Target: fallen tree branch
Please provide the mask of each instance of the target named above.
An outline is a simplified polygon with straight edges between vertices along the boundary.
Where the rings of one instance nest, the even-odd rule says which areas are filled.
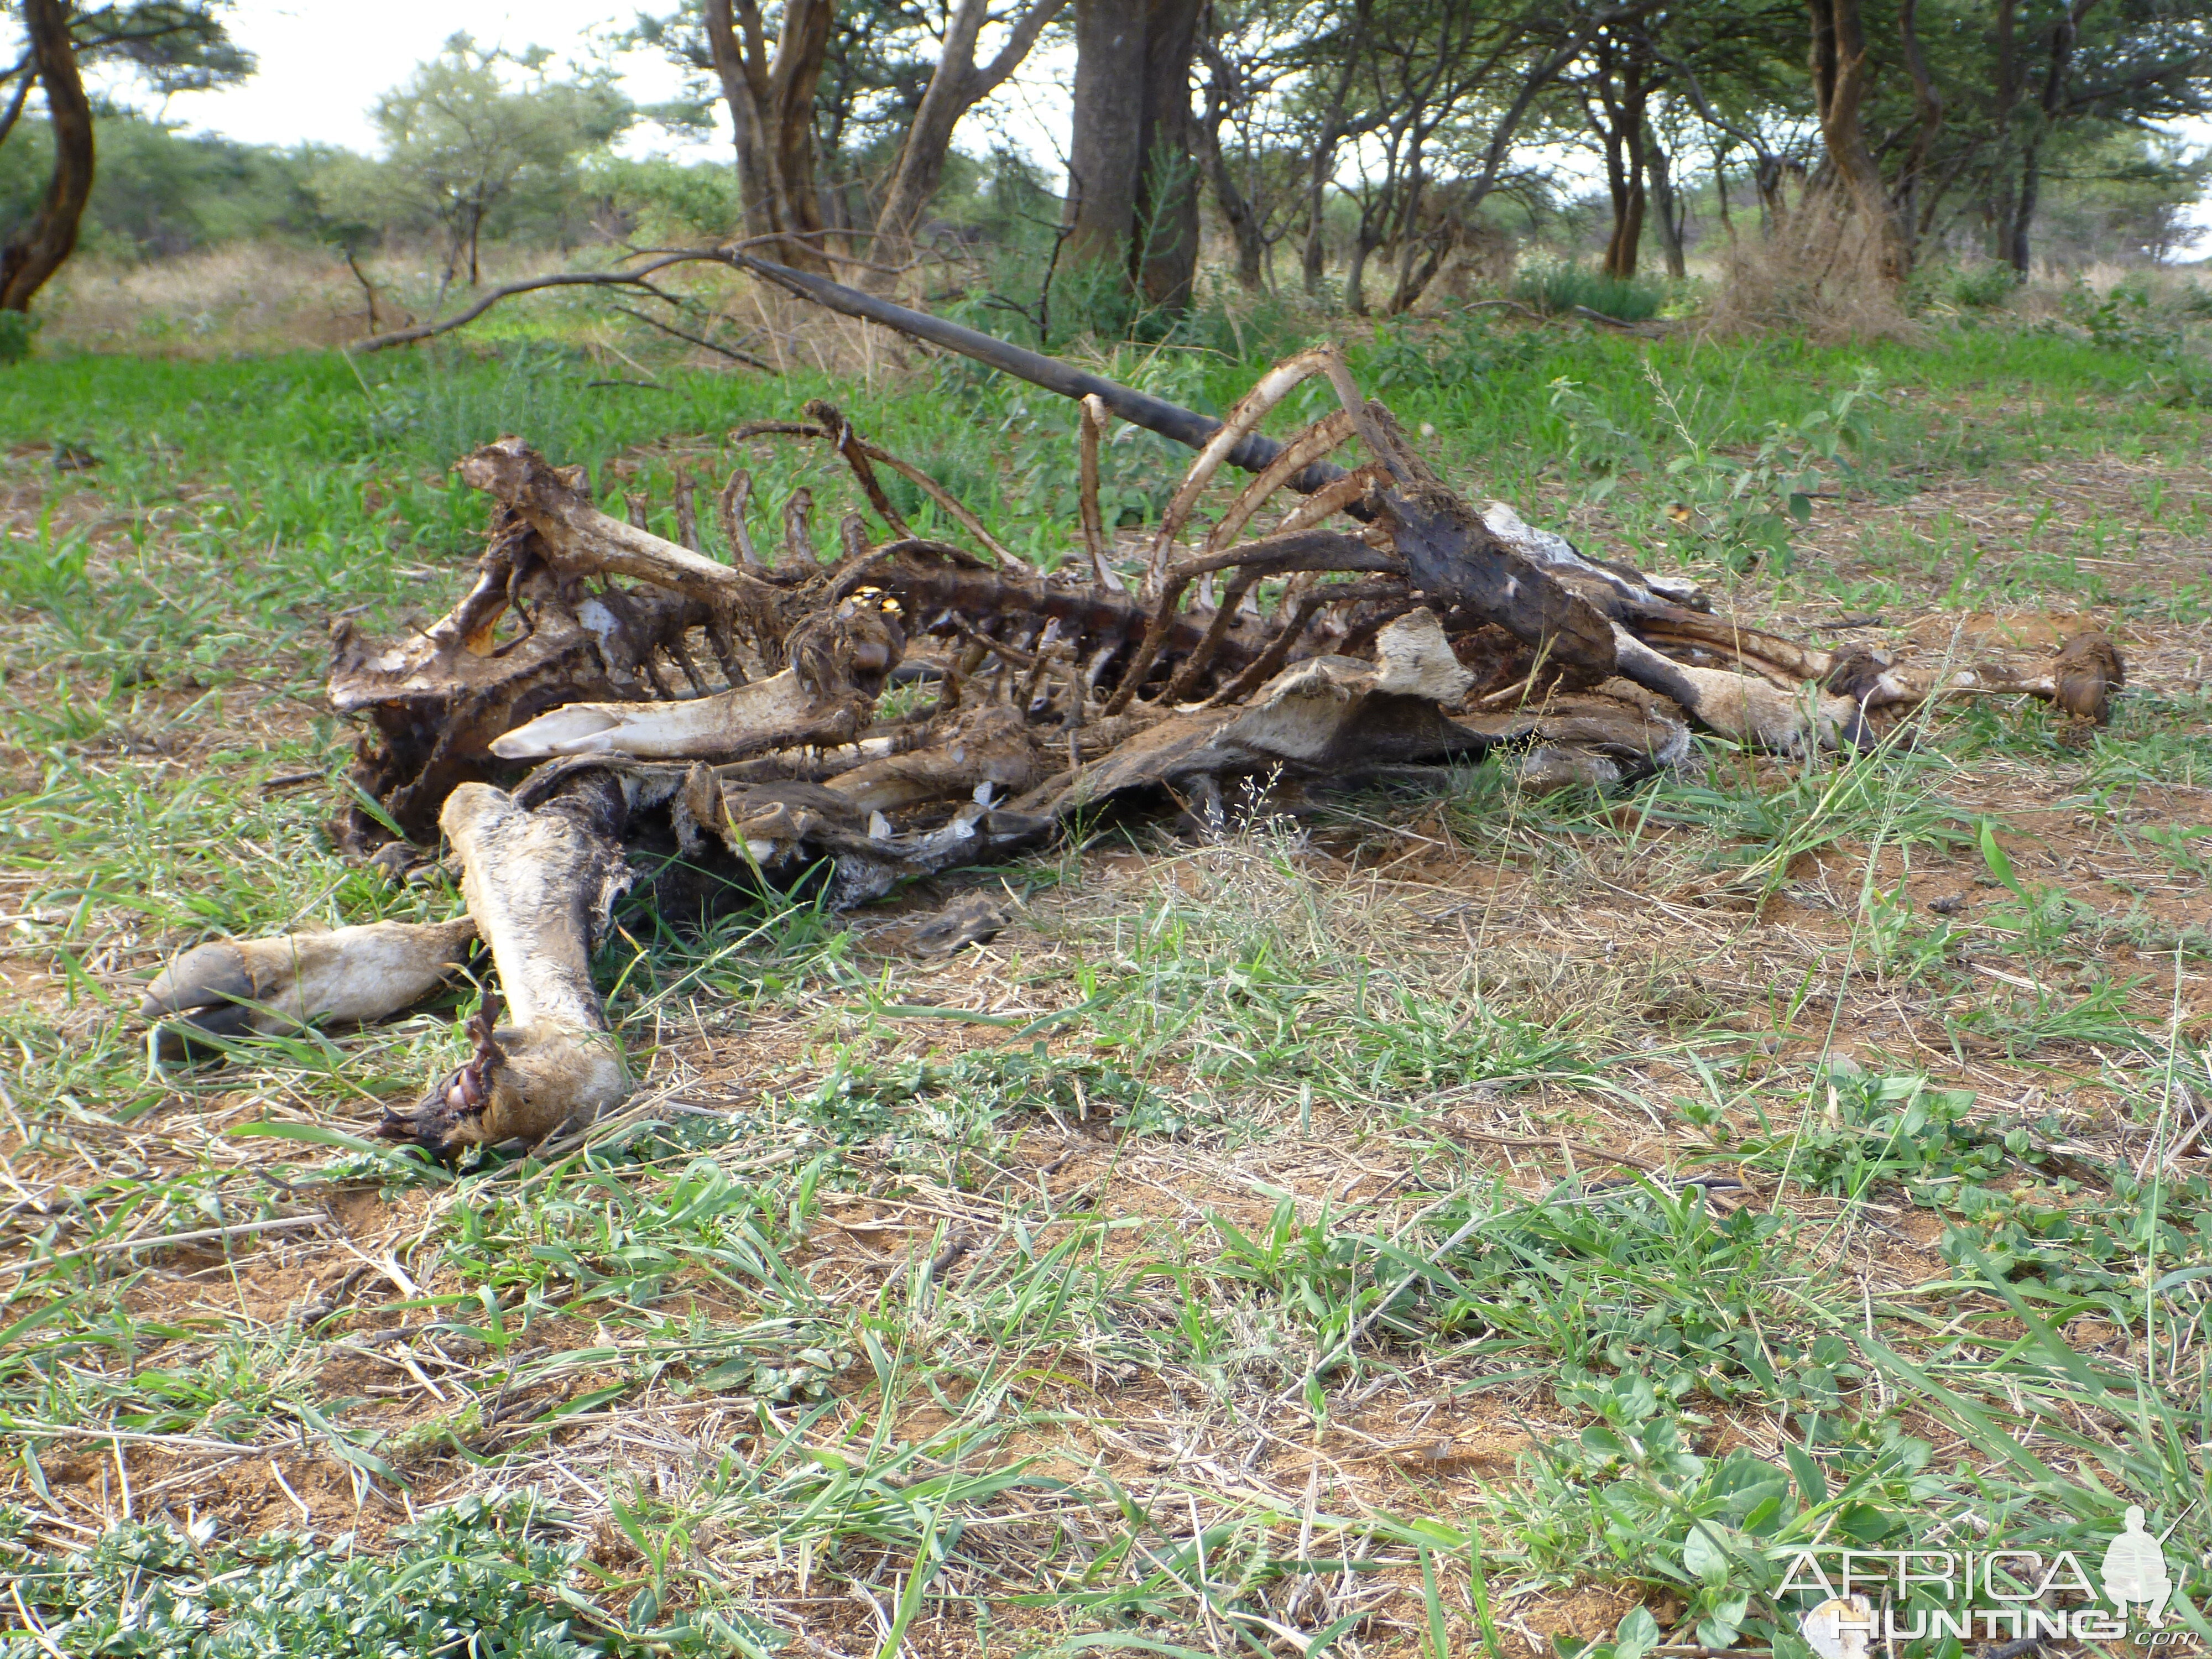
[[[666,250],[643,265],[629,270],[555,273],[506,284],[482,296],[474,305],[453,317],[373,336],[345,349],[349,352],[373,352],[422,341],[467,326],[508,297],[561,287],[638,288],[665,300],[672,299],[643,279],[659,270],[688,263],[720,264],[778,282],[781,276],[801,277],[805,275],[769,261],[758,260],[743,250],[758,244],[786,240],[779,236],[755,238],[717,247]],[[686,339],[774,373],[770,365],[700,340],[633,312],[628,313]],[[893,268],[833,254],[842,263],[886,275],[902,275],[906,267]],[[858,292],[817,278],[842,295]],[[802,296],[823,301],[801,289]],[[904,316],[916,315],[890,307]]]
[[[1203,449],[1223,423],[1022,347],[810,274],[732,249],[728,263],[834,312],[896,330],[1072,398],[1096,396],[1119,417],[1195,449]],[[1226,464],[1251,473],[1263,471],[1280,451],[1280,444],[1255,432],[1246,435],[1225,457]],[[1301,493],[1312,493],[1344,475],[1344,469],[1320,460],[1303,469],[1290,486]]]
[[[708,263],[738,267],[746,257],[741,251],[748,242],[726,247],[672,250],[663,252],[646,264],[627,270],[555,273],[507,283],[482,296],[475,304],[456,316],[370,337],[345,349],[349,352],[367,353],[412,343],[467,326],[506,299],[529,293],[562,287],[635,288],[663,299],[671,299],[645,279],[658,272],[683,264]]]
[[[636,271],[557,273],[506,284],[482,296],[475,304],[450,319],[418,325],[369,337],[345,349],[350,352],[368,353],[417,342],[458,330],[476,320],[503,300],[524,294],[562,287],[624,287],[651,289],[645,278],[652,272],[689,259],[717,258],[714,254],[667,257]]]

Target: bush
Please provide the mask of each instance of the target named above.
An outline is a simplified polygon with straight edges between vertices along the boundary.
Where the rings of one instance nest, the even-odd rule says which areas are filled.
[[[1528,267],[1517,276],[1512,289],[1513,297],[1547,315],[1565,314],[1581,307],[1620,321],[1642,321],[1656,315],[1664,300],[1663,291],[1655,285],[1607,276],[1596,270],[1569,263]]]
[[[39,330],[42,319],[22,312],[0,311],[0,365],[12,364],[26,360],[31,353],[33,337]]]
[[[2007,265],[1991,264],[1975,270],[1962,270],[1954,275],[1948,285],[1948,296],[1955,305],[1964,309],[1987,310],[2002,307],[2018,289],[2021,281],[2018,274]]]

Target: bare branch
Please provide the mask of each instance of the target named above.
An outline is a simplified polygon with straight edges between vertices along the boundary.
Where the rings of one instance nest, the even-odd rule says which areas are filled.
[[[633,271],[556,273],[506,284],[482,296],[475,304],[450,319],[422,324],[369,337],[348,348],[351,351],[367,353],[422,341],[468,325],[504,300],[524,294],[562,287],[624,288],[650,290],[651,285],[643,279],[651,273],[684,262],[726,263],[726,256],[718,250],[668,255]]]
[[[753,356],[688,332],[633,308],[617,304],[611,308],[661,331],[738,362],[772,373],[775,372],[772,365]]]

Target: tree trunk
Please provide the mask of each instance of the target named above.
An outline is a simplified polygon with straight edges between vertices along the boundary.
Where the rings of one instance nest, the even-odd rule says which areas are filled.
[[[1261,266],[1266,244],[1255,208],[1239,187],[1228,164],[1220,137],[1220,127],[1225,113],[1209,94],[1207,110],[1196,128],[1202,157],[1218,206],[1236,246],[1235,279],[1247,291],[1258,291],[1261,285]]]
[[[1364,317],[1370,314],[1364,290],[1364,269],[1370,257],[1380,244],[1380,236],[1370,228],[1368,216],[1364,210],[1356,234],[1345,281],[1346,307],[1352,315]]]
[[[1635,276],[1647,204],[1645,155],[1645,118],[1650,91],[1645,56],[1632,45],[1618,58],[1614,41],[1602,35],[1599,40],[1593,75],[1595,101],[1586,91],[1583,100],[1587,119],[1601,141],[1612,216],[1612,228],[1601,268],[1607,276],[1626,280]]]
[[[1073,80],[1067,258],[1121,266],[1127,257],[1135,211],[1137,175],[1143,155],[1141,100],[1132,93],[1139,86],[1145,62],[1145,0],[1076,0],[1077,64]]]
[[[1261,269],[1267,245],[1258,210],[1237,182],[1222,142],[1222,128],[1232,106],[1245,101],[1246,94],[1238,84],[1235,67],[1208,39],[1200,45],[1209,70],[1205,106],[1194,129],[1201,159],[1237,250],[1236,278],[1241,287],[1255,293],[1261,288]]]
[[[1636,275],[1647,199],[1640,167],[1616,201],[1614,225],[1601,267],[1605,275],[1627,281]]]
[[[827,51],[835,0],[787,0],[774,56],[770,58],[757,0],[705,0],[702,11],[711,54],[732,119],[746,237],[778,239],[766,252],[783,264],[824,275],[830,271],[816,179],[812,103]]]
[[[988,0],[957,0],[948,21],[939,62],[909,125],[885,199],[877,219],[873,260],[884,264],[910,256],[912,240],[940,185],[957,123],[974,106],[1003,83],[1029,53],[1043,28],[1063,9],[1068,0],[1035,0],[1015,23],[1006,46],[988,66],[977,67],[975,51],[989,12]],[[887,289],[896,279],[871,271],[867,285]]]
[[[1604,139],[1609,191],[1613,201],[1613,229],[1601,268],[1607,276],[1626,280],[1636,276],[1647,201],[1644,139],[1644,91],[1632,70]]]
[[[1654,134],[1647,133],[1644,144],[1645,167],[1651,207],[1656,210],[1656,227],[1668,278],[1679,282],[1687,278],[1684,242],[1684,210],[1672,179],[1670,156]]]
[[[4,143],[19,119],[37,77],[35,65],[28,61],[19,60],[16,71],[20,77],[14,91],[9,96],[5,111],[0,113],[0,145]]]
[[[1345,109],[1353,80],[1364,53],[1370,0],[1355,0],[1352,22],[1341,48],[1338,75],[1322,115],[1308,176],[1307,227],[1301,259],[1302,290],[1310,297],[1319,297],[1326,265],[1325,210],[1327,189],[1334,171],[1336,149],[1343,137]]]
[[[1416,261],[1421,251],[1418,228],[1418,215],[1425,182],[1418,137],[1407,180],[1405,205],[1400,217],[1397,271],[1391,295],[1386,305],[1386,315],[1401,315],[1417,299],[1420,289],[1416,285]]]
[[[1146,302],[1171,312],[1188,307],[1196,267],[1199,208],[1194,125],[1188,89],[1200,0],[1077,0],[1078,60],[1073,95],[1068,252],[1073,258],[1117,264]]]
[[[1781,156],[1769,155],[1759,156],[1753,179],[1760,209],[1762,234],[1771,240],[1780,237],[1788,223],[1788,204],[1786,195],[1786,167]]]
[[[1944,105],[1928,66],[1917,30],[1917,0],[1900,0],[1899,10],[1899,52],[1913,84],[1916,126],[1911,145],[1901,167],[1894,195],[1897,216],[1908,262],[1914,257],[1924,223],[1922,197],[1923,179],[1944,117]],[[1932,199],[1925,206],[1932,212]]]
[[[480,233],[483,215],[481,208],[472,207],[469,213],[467,225],[467,241],[469,283],[472,289],[480,286],[479,248]]]
[[[32,299],[73,252],[94,174],[94,143],[91,112],[76,64],[66,0],[24,0],[22,13],[31,52],[46,100],[54,143],[53,171],[36,215],[0,249],[0,309],[27,312]]]
[[[1994,126],[1999,151],[1992,164],[1992,179],[2003,179],[2005,157],[2012,144],[2014,124],[2025,80],[2017,48],[2017,0],[1997,0],[1994,33]],[[2009,263],[2012,257],[2016,203],[2014,180],[2009,180],[1992,189],[1993,240],[1990,251],[1995,258]]]
[[[2067,83],[2081,19],[2098,0],[2074,0],[2067,13],[2053,26],[2051,33],[2050,61],[2036,126],[2023,148],[2019,192],[2013,219],[2011,240],[2006,252],[2013,269],[2025,279],[2031,267],[2030,232],[2039,198],[2041,149],[2044,136],[2063,106]]]
[[[2031,270],[2031,227],[2039,202],[2040,178],[2040,140],[2031,140],[2024,148],[2021,167],[2019,190],[2011,222],[2009,243],[2004,251],[2007,262],[2024,279]]]
[[[1300,276],[1303,292],[1310,298],[1319,298],[1326,266],[1325,216],[1327,179],[1322,159],[1317,153],[1313,178],[1308,191],[1306,232],[1301,249]]]
[[[1727,161],[1730,146],[1716,142],[1712,149],[1712,166],[1715,181],[1717,211],[1727,241],[1732,250],[1737,246],[1738,240],[1731,213]]]
[[[1132,274],[1147,302],[1170,312],[1182,313],[1191,303],[1197,266],[1200,204],[1195,117],[1191,101],[1191,76],[1202,0],[1147,0],[1141,165],[1135,204],[1139,245],[1132,250]]]
[[[1863,130],[1863,108],[1869,89],[1869,63],[1860,0],[1809,0],[1812,75],[1817,112],[1828,159],[1842,185],[1862,234],[1873,240],[1877,272],[1885,283],[1901,283],[1906,273],[1905,251]]]

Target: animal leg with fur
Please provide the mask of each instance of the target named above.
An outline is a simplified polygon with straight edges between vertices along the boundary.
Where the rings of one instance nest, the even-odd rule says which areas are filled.
[[[468,1145],[539,1141],[569,1124],[587,1121],[629,1094],[629,1074],[590,975],[590,955],[630,877],[620,842],[628,812],[622,782],[608,771],[592,769],[565,780],[552,798],[532,811],[488,784],[463,784],[446,801],[440,824],[463,866],[463,890],[471,917],[491,951],[507,1008],[503,1024],[486,1012],[472,1028],[477,1050],[467,1063],[437,1080],[411,1109],[387,1111],[378,1133],[447,1156]]]
[[[475,921],[465,916],[447,923],[419,924],[391,921],[249,940],[220,940],[201,945],[171,960],[143,994],[140,1016],[153,1024],[156,1053],[165,1058],[181,1058],[198,1040],[279,1033],[319,1024],[368,1024],[393,1017],[434,992],[466,960],[477,932]]]

